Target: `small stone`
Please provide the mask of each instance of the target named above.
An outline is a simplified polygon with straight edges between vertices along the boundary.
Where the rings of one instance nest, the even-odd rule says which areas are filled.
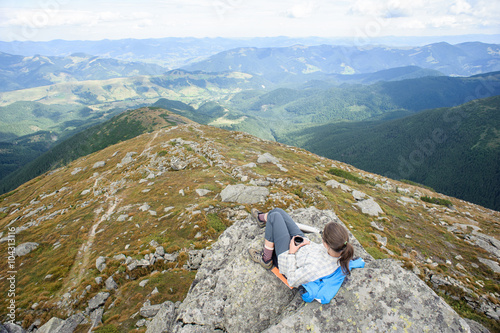
[[[106,258],[102,256],[101,256],[96,259],[96,267],[101,273],[106,267],[106,263],[105,265]]]
[[[462,260],[464,258],[460,255],[458,255],[454,257],[456,258],[454,259],[458,260]]]
[[[88,307],[89,311],[91,311],[95,309],[104,304],[110,295],[110,293],[106,292],[100,292],[88,301]]]
[[[145,203],[139,207],[139,210],[144,211],[144,212],[149,210],[151,207],[150,208],[149,204]]]
[[[196,193],[201,197],[202,197],[208,194],[208,193],[212,192],[212,191],[205,189],[196,189]]]
[[[117,222],[122,222],[127,221],[125,220],[129,217],[127,216],[129,215],[124,214],[120,215],[117,219]]]
[[[142,327],[146,325],[146,319],[142,319],[140,320],[136,323],[136,327]]]
[[[36,249],[39,245],[38,243],[32,242],[27,242],[17,246],[15,249],[15,255],[18,256],[22,256],[26,255]]]
[[[457,263],[456,266],[456,268],[464,271],[466,270],[464,266],[459,263]]]
[[[111,275],[105,282],[105,285],[108,290],[111,290],[118,289],[118,285],[116,283],[113,279]]]
[[[100,277],[96,277],[95,280],[96,284],[100,285],[102,282],[103,278],[99,276]]]
[[[149,281],[149,279],[144,279],[146,280],[142,280],[139,284],[140,287],[145,287],[145,286]]]
[[[100,168],[105,166],[105,162],[104,161],[100,161],[95,163],[94,163],[93,167],[94,169],[96,168]]]
[[[384,227],[379,225],[374,221],[373,220],[370,224],[372,227],[380,231],[384,231]]]

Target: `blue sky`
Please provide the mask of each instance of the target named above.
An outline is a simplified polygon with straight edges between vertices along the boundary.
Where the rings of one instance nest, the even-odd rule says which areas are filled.
[[[58,39],[75,40],[91,40],[133,38],[191,37],[248,37],[281,36],[304,37],[310,36],[368,38],[386,36],[431,36],[477,34],[500,34],[500,0],[354,0],[350,1],[334,0],[307,0],[303,1],[285,0],[188,0],[176,1],[144,0],[2,0],[0,4],[0,41],[29,40],[38,41]]]

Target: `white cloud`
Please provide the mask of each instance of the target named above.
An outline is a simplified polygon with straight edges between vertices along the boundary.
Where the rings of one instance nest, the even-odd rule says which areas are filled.
[[[285,12],[285,15],[290,18],[305,18],[310,16],[317,10],[318,6],[314,1],[303,1],[305,2],[298,3],[294,5]]]
[[[450,8],[449,12],[452,14],[458,15],[459,14],[471,14],[471,5],[465,0],[456,0],[455,2]]]
[[[239,37],[288,35],[293,36],[357,36],[361,33],[370,36],[395,35],[424,35],[468,33],[500,33],[500,0],[292,0],[252,0],[185,0],[181,1],[163,0],[24,0],[0,0],[0,39],[12,34],[23,35],[27,39],[66,39],[89,38],[93,39],[116,38],[147,38],[151,37],[188,36],[202,37],[207,36]],[[40,4],[56,2],[61,6],[46,9]]]

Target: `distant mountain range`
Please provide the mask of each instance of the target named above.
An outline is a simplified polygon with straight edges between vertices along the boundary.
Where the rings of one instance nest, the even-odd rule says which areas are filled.
[[[137,62],[130,62],[107,58],[103,58],[81,53],[77,53],[64,57],[44,56],[40,55],[25,57],[23,56],[0,53],[0,92],[16,90],[49,85],[57,83],[91,80],[102,80],[114,78],[127,77],[145,75],[158,75],[163,73],[167,70],[159,65]]]
[[[309,46],[320,45],[346,45],[350,46],[375,45],[408,46],[420,46],[445,41],[451,44],[455,44],[473,41],[480,41],[484,43],[498,43],[500,35],[472,35],[409,37],[388,36],[367,38],[335,38],[313,37],[296,38],[283,36],[277,37],[233,38],[193,38],[189,37],[181,38],[174,37],[153,39],[123,39],[119,40],[79,41],[56,40],[39,42],[27,41],[14,41],[10,42],[0,41],[0,52],[30,56],[40,54],[48,56],[68,56],[74,53],[84,53],[107,58],[112,58],[130,61],[143,61],[156,63],[171,69],[178,68],[188,64],[196,62],[223,51],[240,47],[257,47],[261,48],[276,47],[287,47],[300,44]]]
[[[317,72],[343,74],[371,73],[391,68],[407,66],[417,66],[438,71],[447,75],[453,75],[466,76],[500,70],[500,45],[474,42],[453,45],[442,42],[419,47],[355,46],[337,46],[331,45],[309,46],[297,45],[289,47],[258,48],[254,47],[239,48],[222,52],[212,56],[206,60],[186,66],[187,70],[200,70],[217,72],[226,71],[239,71],[261,75],[274,81],[279,80],[279,75],[293,74],[297,75]]]

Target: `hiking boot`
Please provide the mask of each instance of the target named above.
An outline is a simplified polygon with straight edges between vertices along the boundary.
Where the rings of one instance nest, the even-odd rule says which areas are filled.
[[[266,221],[260,221],[258,217],[259,214],[262,214],[256,208],[252,208],[251,210],[251,214],[252,218],[258,225],[261,228],[265,227],[266,223]]]
[[[266,264],[263,260],[262,251],[251,248],[248,250],[251,260],[252,260],[260,265],[267,270],[271,269],[273,266],[273,261],[271,260],[267,263]]]

